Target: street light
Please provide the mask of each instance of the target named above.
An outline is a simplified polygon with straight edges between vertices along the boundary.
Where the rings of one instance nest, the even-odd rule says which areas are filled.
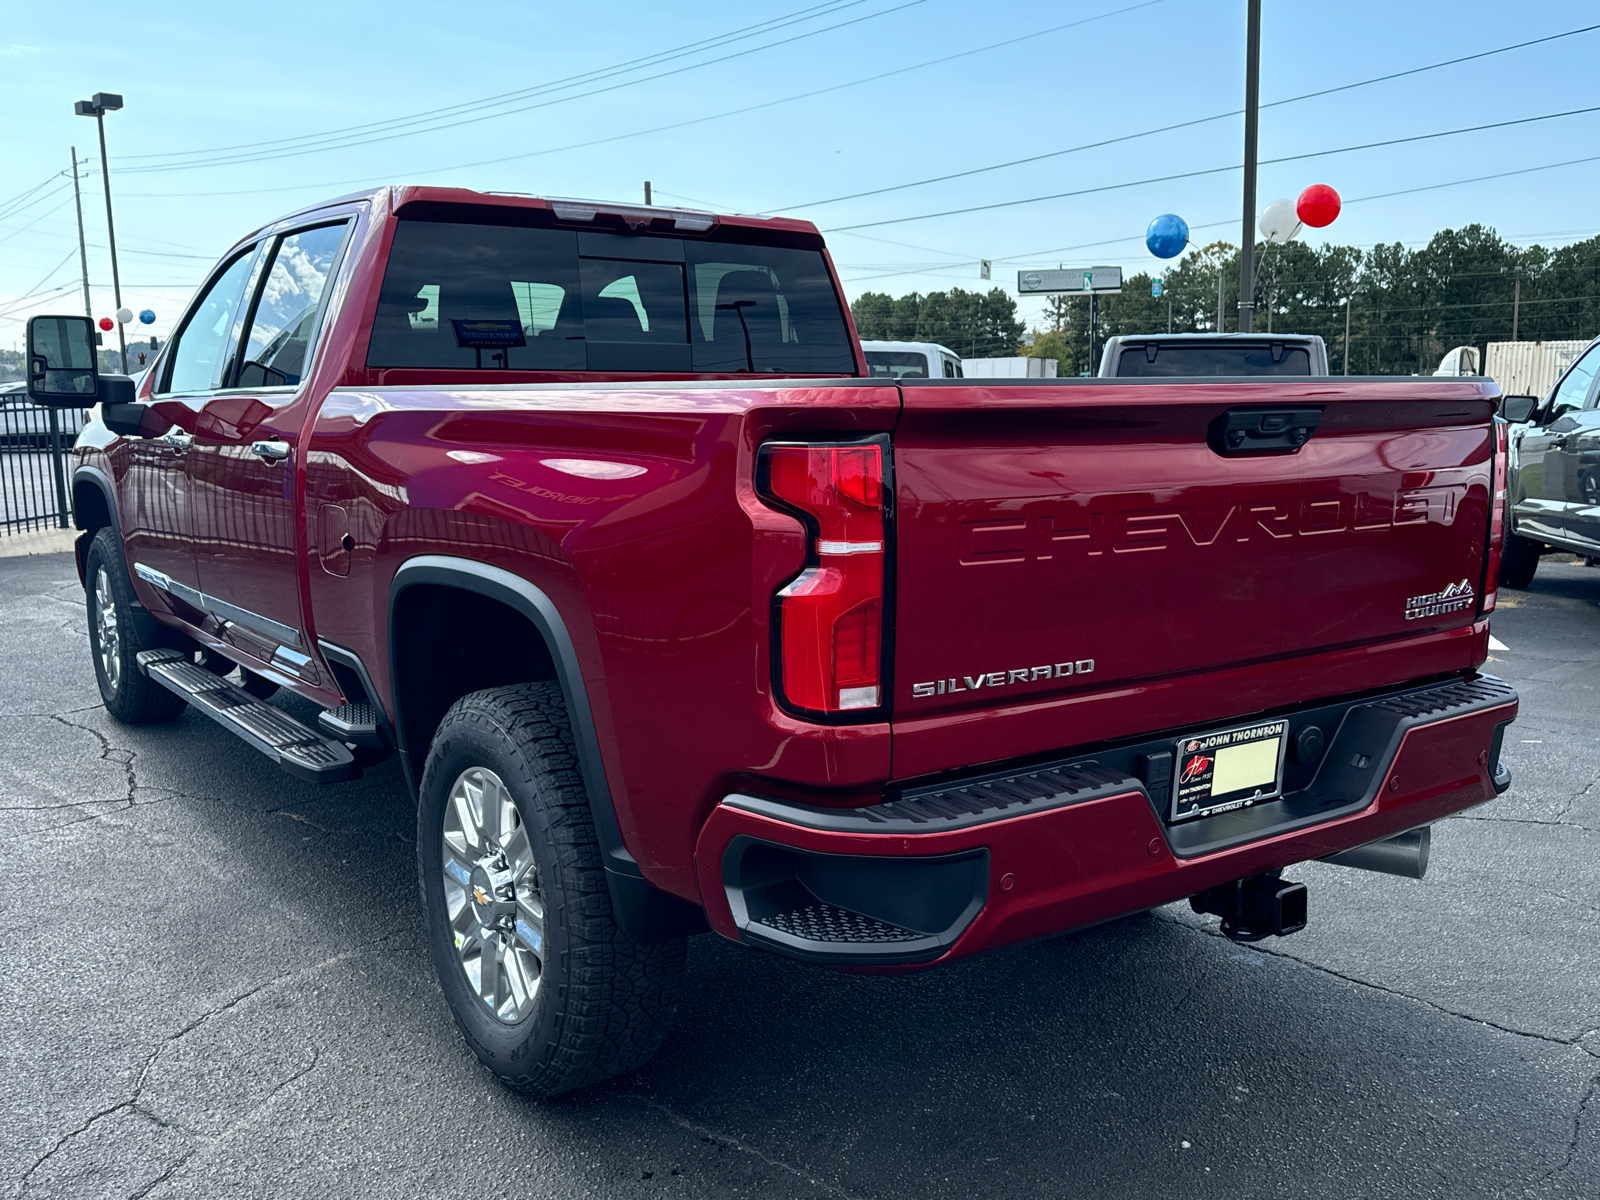
[[[116,249],[103,116],[107,111],[116,111],[124,108],[122,95],[109,93],[96,93],[90,100],[75,102],[74,110],[76,115],[94,117],[97,121],[107,217],[115,302],[118,312],[122,309],[119,272]],[[124,328],[118,320],[117,329],[123,375],[127,373],[127,361]]]

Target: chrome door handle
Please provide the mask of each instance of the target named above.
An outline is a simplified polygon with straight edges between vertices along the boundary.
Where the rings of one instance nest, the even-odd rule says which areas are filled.
[[[160,436],[159,440],[167,447],[176,450],[186,450],[192,445],[193,436],[178,429],[170,429]]]
[[[253,453],[265,460],[272,461],[280,461],[288,457],[292,448],[285,442],[274,439],[272,440],[260,440],[252,442],[250,447]]]

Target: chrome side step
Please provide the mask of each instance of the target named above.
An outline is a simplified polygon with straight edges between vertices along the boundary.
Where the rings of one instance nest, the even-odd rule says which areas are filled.
[[[253,696],[237,686],[194,663],[189,656],[177,650],[161,649],[140,652],[136,657],[140,668],[149,678],[178,695],[202,713],[266,755],[289,774],[312,783],[340,782],[356,778],[362,773],[348,747],[311,730],[280,709]]]

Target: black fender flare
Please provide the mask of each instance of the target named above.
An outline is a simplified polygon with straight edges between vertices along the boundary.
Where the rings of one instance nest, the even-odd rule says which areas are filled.
[[[81,523],[76,496],[80,484],[86,483],[99,491],[105,503],[111,526],[117,530],[120,538],[120,518],[115,489],[109,477],[99,468],[84,464],[76,467],[72,472],[69,490],[69,497],[74,525],[77,529],[88,532]],[[89,537],[79,535],[75,545],[75,556],[81,583],[85,581],[85,568]]]
[[[468,559],[445,555],[421,555],[402,562],[391,583],[388,607],[388,644],[394,728],[403,740],[405,728],[396,673],[395,610],[398,599],[410,587],[427,584],[459,588],[496,600],[526,617],[545,641],[563,694],[598,839],[613,909],[619,925],[634,940],[641,943],[666,941],[709,929],[701,907],[649,885],[624,843],[605,773],[591,705],[571,635],[556,605],[544,591],[526,579],[507,570]],[[400,745],[409,764],[410,748]]]
[[[76,492],[82,482],[101,491],[109,517],[109,526],[116,534],[119,546],[123,546],[122,563],[130,584],[131,610],[130,614],[142,643],[147,646],[164,646],[185,650],[194,649],[194,643],[185,635],[159,621],[138,599],[137,592],[132,587],[132,578],[121,533],[120,518],[115,489],[109,477],[99,468],[82,464],[72,472],[70,489],[72,501],[74,525],[82,531],[75,541],[74,556],[80,580],[87,592],[87,556],[94,533],[79,524]]]

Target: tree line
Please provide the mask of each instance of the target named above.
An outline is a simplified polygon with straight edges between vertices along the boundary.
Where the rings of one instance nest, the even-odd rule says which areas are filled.
[[[1381,375],[1430,373],[1449,350],[1466,344],[1483,351],[1489,341],[1587,340],[1600,334],[1600,236],[1558,248],[1510,245],[1491,228],[1476,224],[1440,232],[1418,250],[1394,242],[1365,250],[1352,246],[1265,245],[1256,247],[1255,328],[1322,336],[1327,344],[1332,371],[1359,374]],[[1021,354],[1058,358],[1063,375],[1091,371],[1089,299],[1062,295],[1049,298],[1041,327],[1025,332],[999,288],[983,296],[957,290],[899,298],[865,292],[852,307],[862,337],[939,341],[969,358]],[[1238,327],[1239,250],[1221,241],[1189,251],[1161,274],[1161,296],[1152,296],[1152,276],[1147,271],[1125,277],[1122,293],[1097,297],[1093,340],[1096,355],[1109,335],[1233,331]],[[1006,344],[1009,327],[1019,334]]]
[[[1026,336],[1026,324],[1016,317],[1016,301],[997,286],[986,293],[969,292],[959,288],[926,294],[910,293],[897,299],[882,293],[864,292],[850,307],[860,337],[864,340],[883,340],[936,342],[964,357],[1004,357],[1026,352],[1017,349]]]

